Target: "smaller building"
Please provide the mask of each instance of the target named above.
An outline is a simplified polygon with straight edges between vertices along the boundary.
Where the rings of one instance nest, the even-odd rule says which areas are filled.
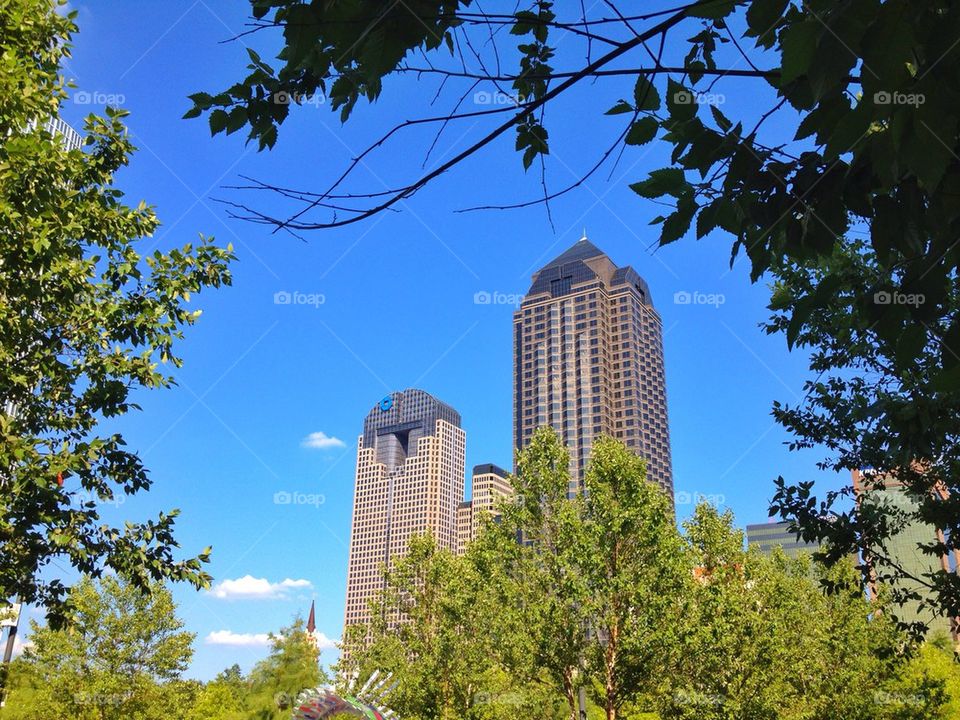
[[[794,558],[801,553],[811,554],[820,548],[819,543],[807,543],[797,538],[795,533],[789,529],[789,522],[782,521],[747,525],[746,531],[748,545],[757,545],[762,553],[769,554],[777,547],[781,547],[786,556]]]
[[[491,463],[474,466],[472,477],[472,499],[460,503],[457,510],[457,554],[464,554],[467,544],[477,537],[485,516],[495,516],[496,507],[499,500],[514,494],[507,471]]]

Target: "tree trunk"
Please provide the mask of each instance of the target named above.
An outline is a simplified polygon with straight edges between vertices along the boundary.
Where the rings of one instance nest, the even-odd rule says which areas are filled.
[[[564,672],[563,681],[563,687],[564,693],[568,702],[568,706],[570,711],[570,720],[579,720],[578,713],[576,696],[577,692],[574,681],[574,672],[569,668]]]
[[[617,714],[616,704],[617,692],[615,676],[618,657],[618,649],[619,627],[615,626],[609,629],[607,646],[605,650],[605,708],[607,720],[616,720]]]

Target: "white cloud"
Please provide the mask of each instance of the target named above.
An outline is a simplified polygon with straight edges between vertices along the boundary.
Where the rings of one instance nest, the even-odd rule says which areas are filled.
[[[288,597],[290,591],[308,589],[312,588],[312,583],[305,579],[292,579],[288,578],[278,583],[272,583],[264,578],[256,578],[250,575],[235,579],[225,579],[213,587],[210,594],[219,599],[280,599]]]
[[[320,431],[311,433],[301,441],[301,446],[307,448],[322,449],[339,448],[346,447],[346,443],[335,437],[327,436],[324,432]]]
[[[336,641],[330,638],[320,631],[315,631],[314,636],[316,639],[318,648],[322,651],[336,649]]]
[[[205,639],[205,643],[209,645],[215,645],[239,647],[258,647],[269,646],[271,642],[269,635],[265,633],[237,633],[227,630],[221,630],[209,633]]]
[[[24,641],[19,634],[14,638],[13,657],[19,657],[23,652],[26,649],[33,646],[32,641]]]

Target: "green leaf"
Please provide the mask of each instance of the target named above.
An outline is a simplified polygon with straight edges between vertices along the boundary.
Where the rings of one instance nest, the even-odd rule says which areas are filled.
[[[681,122],[687,121],[691,119],[695,116],[697,111],[696,96],[692,91],[670,78],[668,82],[666,103],[671,119]]]
[[[677,210],[666,218],[661,231],[660,244],[665,245],[682,237],[690,227],[691,221],[698,207],[690,193],[681,196],[678,203]]]
[[[715,121],[720,129],[725,133],[729,131],[733,125],[733,124],[719,109],[715,104],[711,104],[709,107]]]
[[[746,35],[760,38],[769,32],[777,21],[781,18],[788,4],[788,0],[752,0],[747,10],[746,15],[747,24],[749,29]]]
[[[658,121],[649,115],[635,120],[631,125],[625,137],[625,143],[629,145],[642,145],[651,141],[656,135],[659,125]]]
[[[647,180],[631,184],[630,188],[639,195],[646,198],[656,198],[665,195],[680,196],[681,192],[688,188],[683,170],[675,168],[666,168],[651,171]]]
[[[715,20],[723,18],[730,14],[737,5],[739,0],[700,0],[687,8],[686,14],[691,17]]]
[[[226,111],[218,108],[211,113],[208,119],[210,129],[213,136],[225,129],[228,121],[228,115]]]
[[[634,90],[634,95],[637,111],[656,111],[660,106],[661,102],[659,94],[655,87],[646,76],[640,75],[637,79]]]
[[[605,112],[605,115],[617,115],[631,112],[635,112],[634,107],[621,98],[615,105]]]
[[[782,87],[809,73],[812,64],[816,56],[817,45],[821,34],[824,30],[821,21],[812,18],[807,20],[790,25],[782,34],[781,38],[782,50],[782,64],[779,82]]]

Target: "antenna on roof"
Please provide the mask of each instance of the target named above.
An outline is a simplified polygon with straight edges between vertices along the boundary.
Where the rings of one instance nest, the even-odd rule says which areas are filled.
[[[585,241],[588,239],[585,227],[584,226],[582,233],[582,235],[580,239],[581,241]]]

